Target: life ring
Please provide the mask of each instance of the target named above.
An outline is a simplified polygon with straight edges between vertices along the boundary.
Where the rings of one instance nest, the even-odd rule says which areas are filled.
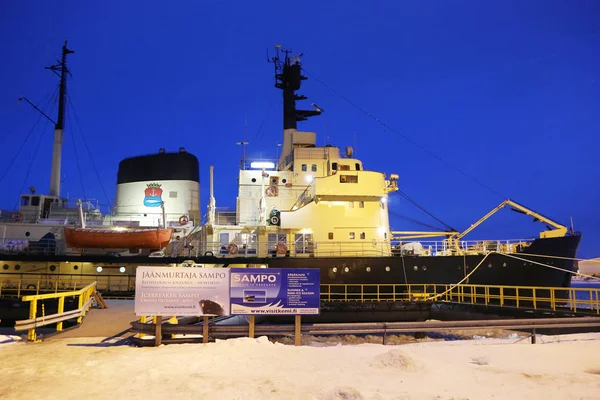
[[[280,255],[282,255],[286,254],[287,250],[287,247],[285,243],[283,242],[278,242],[276,246],[276,253]]]
[[[13,222],[17,222],[21,220],[22,218],[22,213],[20,212],[16,212],[14,213],[13,213],[11,218]]]
[[[179,219],[179,224],[182,225],[186,225],[189,221],[189,220],[188,216],[184,215],[182,215]]]
[[[274,197],[278,196],[278,187],[276,186],[271,186],[267,188],[265,192],[268,197]]]
[[[238,253],[238,246],[234,243],[230,243],[227,247],[227,249],[228,253],[234,255]]]

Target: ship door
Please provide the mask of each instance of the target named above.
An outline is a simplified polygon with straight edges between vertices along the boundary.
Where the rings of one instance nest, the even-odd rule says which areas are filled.
[[[42,215],[40,216],[44,219],[45,219],[49,218],[51,206],[54,201],[54,199],[52,198],[44,198],[43,203]]]

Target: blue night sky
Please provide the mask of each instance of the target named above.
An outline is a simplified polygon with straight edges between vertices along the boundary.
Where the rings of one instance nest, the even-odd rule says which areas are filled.
[[[600,1],[584,1],[390,1],[342,0],[270,1],[87,1],[3,1],[0,6],[0,108],[2,156],[0,160],[1,209],[16,208],[18,195],[34,184],[41,193],[48,191],[53,127],[35,113],[27,103],[16,104],[21,94],[45,108],[59,81],[43,67],[55,63],[65,38],[76,53],[68,59],[73,76],[68,83],[73,107],[67,119],[63,167],[63,196],[97,198],[103,205],[114,200],[117,166],[122,158],[156,152],[161,146],[172,152],[182,146],[200,158],[202,211],[207,209],[209,165],[215,165],[217,206],[235,206],[237,170],[243,149],[234,143],[243,140],[247,118],[248,158],[276,158],[277,143],[282,141],[281,92],[274,87],[273,66],[266,63],[266,50],[277,44],[304,53],[303,64],[310,77],[300,92],[310,99],[299,104],[306,109],[313,101],[326,112],[300,125],[299,129],[317,131],[319,144],[351,145],[367,169],[399,174],[401,190],[433,214],[458,230],[464,230],[507,197],[567,225],[572,216],[576,230],[584,232],[579,257],[600,256],[600,162]],[[535,236],[544,226],[505,208],[466,237],[472,239],[515,239]],[[433,225],[440,225],[395,193],[389,203],[394,213]],[[402,218],[391,217],[393,230],[424,229]],[[358,106],[383,122],[386,128],[360,110]]]

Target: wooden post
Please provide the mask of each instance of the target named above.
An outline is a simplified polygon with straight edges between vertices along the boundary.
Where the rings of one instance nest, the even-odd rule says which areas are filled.
[[[254,338],[255,334],[255,317],[254,315],[250,315],[249,318],[249,338]]]
[[[299,315],[295,315],[295,346],[301,346],[301,316]]]
[[[161,345],[162,333],[162,316],[155,316],[154,320],[155,324],[155,346],[159,346]]]
[[[203,343],[208,343],[209,335],[209,316],[203,316]]]

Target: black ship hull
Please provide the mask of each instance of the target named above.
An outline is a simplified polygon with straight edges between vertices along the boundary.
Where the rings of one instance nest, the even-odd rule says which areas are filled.
[[[428,256],[402,255],[390,257],[304,258],[269,258],[266,263],[271,268],[319,268],[321,272],[321,284],[456,284],[460,282],[467,284],[519,286],[569,287],[572,274],[575,270],[575,258],[581,234],[555,238],[536,239],[521,252],[509,254],[492,253],[476,255]]]

